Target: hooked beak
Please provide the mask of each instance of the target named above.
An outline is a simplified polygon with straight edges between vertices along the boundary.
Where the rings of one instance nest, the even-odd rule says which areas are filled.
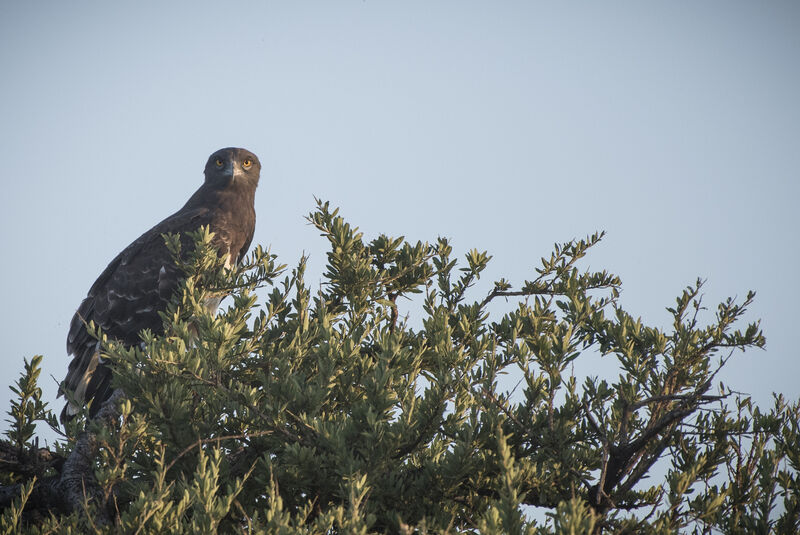
[[[235,182],[238,179],[244,175],[244,171],[241,167],[234,164],[232,172],[231,183]]]
[[[228,185],[230,185],[237,181],[237,179],[244,175],[244,171],[240,167],[235,165],[236,164],[232,164],[224,169],[222,175],[228,179]]]

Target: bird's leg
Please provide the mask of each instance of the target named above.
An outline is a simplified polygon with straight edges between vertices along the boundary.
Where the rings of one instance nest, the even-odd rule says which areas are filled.
[[[93,461],[97,451],[97,443],[95,435],[86,430],[79,434],[75,447],[64,463],[58,486],[62,496],[64,508],[70,512],[84,510],[86,504],[93,502],[100,505],[98,513],[94,518],[95,522],[102,525],[110,525],[112,521],[107,508],[102,506],[103,494],[94,476]],[[113,422],[120,416],[117,407],[117,402],[126,396],[121,389],[116,389],[109,398],[105,401],[95,417],[98,420],[106,424]]]

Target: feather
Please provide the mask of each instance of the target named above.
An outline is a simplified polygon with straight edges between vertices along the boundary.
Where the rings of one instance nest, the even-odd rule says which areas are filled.
[[[99,343],[86,328],[91,321],[106,335],[129,346],[139,343],[141,330],[148,329],[155,333],[163,332],[159,311],[163,311],[180,283],[180,275],[162,236],[167,233],[184,235],[207,224],[215,235],[212,243],[222,255],[229,255],[226,262],[238,262],[246,254],[253,237],[255,225],[254,197],[259,178],[260,164],[257,157],[244,149],[228,148],[219,150],[209,157],[205,170],[205,181],[182,208],[144,233],[115,257],[92,285],[72,319],[67,337],[67,352],[73,357],[66,376],[60,387],[59,395],[69,392],[72,399],[90,405],[90,416],[94,416],[111,393],[111,371],[101,356]],[[62,423],[78,413],[78,407],[67,402],[61,414]],[[191,250],[192,242],[182,239],[182,256]],[[204,304],[216,310],[222,297]],[[252,163],[245,168],[244,160]]]

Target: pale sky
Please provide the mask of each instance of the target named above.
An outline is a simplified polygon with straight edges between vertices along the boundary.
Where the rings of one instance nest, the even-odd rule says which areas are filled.
[[[310,281],[318,280],[325,264],[325,241],[302,219],[314,206],[314,196],[330,201],[370,239],[381,233],[431,241],[447,235],[460,255],[475,247],[495,256],[474,298],[479,300],[500,276],[519,285],[556,243],[606,229],[608,236],[582,265],[615,273],[623,278],[622,306],[649,324],[666,328],[670,317],[665,310],[686,285],[705,277],[709,321],[719,300],[755,289],[758,295],[749,318],[761,318],[768,348],[733,357],[721,379],[767,405],[774,390],[798,398],[800,370],[796,338],[800,261],[800,176],[800,2],[532,2],[359,0],[330,2],[134,2],[4,2],[0,7],[0,173],[5,192],[0,199],[3,257],[0,273],[5,301],[0,317],[1,412],[8,410],[9,385],[21,373],[23,357],[44,354],[44,398],[54,403],[57,383],[66,373],[65,337],[72,314],[106,264],[133,239],[182,205],[201,182],[205,159],[217,148],[240,145],[258,154],[264,167],[255,205],[258,216],[255,240],[293,266],[303,251],[310,253]]]

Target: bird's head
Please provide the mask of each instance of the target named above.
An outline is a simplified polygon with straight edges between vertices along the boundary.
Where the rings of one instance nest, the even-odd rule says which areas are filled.
[[[229,147],[218,150],[209,157],[204,171],[206,184],[216,188],[227,188],[233,186],[247,186],[255,188],[258,183],[261,166],[259,159],[250,151],[240,148]]]

